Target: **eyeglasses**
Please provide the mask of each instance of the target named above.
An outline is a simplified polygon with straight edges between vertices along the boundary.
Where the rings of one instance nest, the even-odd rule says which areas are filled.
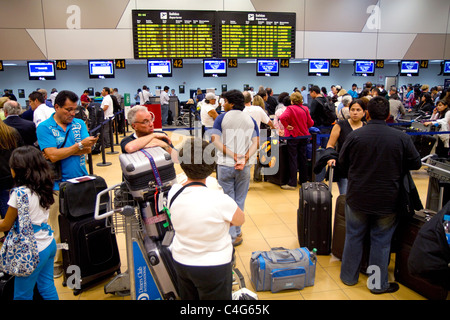
[[[77,108],[65,108],[63,107],[61,108],[70,113],[76,113]]]
[[[133,122],[136,123],[147,125],[153,122],[153,118],[152,120],[145,119],[145,120],[140,122],[138,121]]]

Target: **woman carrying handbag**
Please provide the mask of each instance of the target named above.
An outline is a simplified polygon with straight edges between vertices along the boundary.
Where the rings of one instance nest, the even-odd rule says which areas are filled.
[[[0,270],[4,272],[15,276],[14,295],[14,300],[32,300],[35,285],[44,300],[58,300],[58,296],[53,279],[53,263],[56,250],[56,245],[51,229],[47,223],[50,205],[54,203],[52,173],[43,155],[37,148],[30,146],[23,146],[14,150],[9,162],[14,182],[14,187],[11,191],[8,203],[9,207],[4,219],[0,221],[0,231],[10,230],[0,251]]]

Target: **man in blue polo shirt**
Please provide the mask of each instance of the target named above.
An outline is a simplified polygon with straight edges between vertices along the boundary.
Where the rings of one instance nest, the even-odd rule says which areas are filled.
[[[55,100],[55,113],[48,119],[40,123],[37,130],[38,143],[46,158],[53,162],[61,161],[61,165],[62,179],[55,182],[54,188],[55,192],[55,203],[50,207],[49,218],[49,223],[54,232],[55,242],[60,243],[59,225],[58,221],[59,209],[59,183],[74,178],[87,175],[85,155],[91,152],[91,147],[97,142],[98,138],[89,136],[85,123],[80,119],[75,118],[77,107],[78,96],[70,91],[64,90],[59,92]],[[54,269],[54,276],[58,277],[62,275],[62,257],[61,250],[58,250],[55,258]]]

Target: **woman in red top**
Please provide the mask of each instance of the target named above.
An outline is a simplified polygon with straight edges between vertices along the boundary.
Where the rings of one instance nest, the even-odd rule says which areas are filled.
[[[297,168],[299,172],[299,184],[307,181],[307,165],[306,148],[308,140],[307,138],[298,138],[300,137],[309,135],[309,128],[313,126],[314,122],[311,117],[308,108],[302,105],[303,101],[302,95],[298,92],[295,92],[290,95],[292,105],[288,106],[280,117],[280,121],[285,128],[285,137],[293,137],[287,140],[289,167],[290,177],[287,185],[282,185],[281,189],[294,190],[297,185]]]

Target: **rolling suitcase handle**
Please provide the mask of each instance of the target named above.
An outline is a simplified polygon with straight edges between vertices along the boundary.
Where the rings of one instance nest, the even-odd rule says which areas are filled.
[[[333,179],[334,169],[335,166],[333,165],[334,166],[329,166],[329,184],[328,184],[330,192],[331,192],[332,188]]]

